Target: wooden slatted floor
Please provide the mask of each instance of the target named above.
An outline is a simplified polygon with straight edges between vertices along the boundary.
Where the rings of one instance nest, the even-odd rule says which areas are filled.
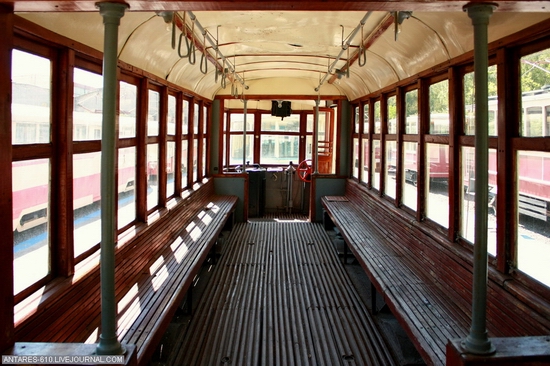
[[[321,224],[302,222],[251,222],[236,225],[224,245],[224,251],[201,298],[198,308],[186,330],[177,337],[175,347],[179,351],[173,353],[169,363],[175,365],[395,365],[390,352],[345,271],[329,238]]]

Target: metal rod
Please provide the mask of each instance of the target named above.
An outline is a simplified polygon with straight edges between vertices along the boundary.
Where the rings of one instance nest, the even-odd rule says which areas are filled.
[[[247,127],[247,101],[245,98],[243,101],[244,105],[243,120],[243,160],[242,171],[246,173],[246,147]]]
[[[102,2],[98,4],[100,14],[103,18],[104,26],[103,88],[103,111],[101,153],[101,243],[100,262],[101,284],[101,319],[102,331],[96,352],[101,355],[108,355],[123,354],[124,350],[117,338],[116,329],[115,269],[116,206],[117,195],[115,182],[116,134],[117,67],[118,31],[120,19],[129,5],[122,3],[108,3]]]
[[[495,352],[495,348],[487,337],[486,322],[487,282],[487,269],[488,187],[488,27],[489,19],[495,7],[495,4],[471,4],[464,7],[472,21],[474,28],[474,67],[475,93],[475,209],[475,232],[473,274],[472,323],[469,336],[461,343],[465,350],[474,354],[489,354]]]
[[[320,100],[319,98],[314,102],[316,103],[315,110],[315,117],[314,121],[315,121],[313,128],[313,140],[312,153],[313,157],[312,161],[313,169],[313,174],[318,174],[318,133],[319,127],[318,129],[319,119],[319,108]]]
[[[347,40],[342,46],[342,48],[332,64],[328,68],[327,72],[324,76],[319,83],[318,87],[315,88],[315,91],[319,91],[320,88],[327,78],[332,74],[332,70],[335,65],[340,59],[342,55],[348,48],[350,46],[353,39],[356,35],[359,30],[364,26],[367,20],[373,12],[367,12],[362,19],[357,27],[348,35]]]
[[[219,50],[217,44],[203,27],[200,23],[197,18],[192,11],[187,11],[187,13],[190,17],[190,18],[194,23],[201,33],[210,44],[215,51],[218,52],[222,60],[222,65],[227,64],[228,70],[230,74],[234,74],[235,78],[239,81],[244,88],[248,90],[249,86],[246,85],[244,81],[235,71],[234,67]],[[183,24],[184,30],[185,28],[185,24]],[[205,47],[205,53],[206,51],[206,44]]]

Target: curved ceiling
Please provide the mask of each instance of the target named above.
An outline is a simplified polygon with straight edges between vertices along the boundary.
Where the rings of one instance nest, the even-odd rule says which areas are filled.
[[[467,14],[461,11],[445,12],[430,12],[414,11],[411,16],[403,21],[396,39],[393,13],[386,11],[240,11],[212,11],[176,12],[175,49],[172,48],[172,26],[161,15],[172,16],[173,12],[135,11],[128,10],[121,20],[118,51],[121,60],[210,99],[220,95],[243,94],[242,80],[248,88],[243,93],[250,95],[341,95],[353,100],[421,72],[473,49],[473,27]],[[103,47],[103,21],[98,12],[15,13],[50,30],[101,51]],[[494,41],[550,18],[549,12],[495,12],[490,19],[489,42]],[[181,53],[188,53],[184,36],[194,39],[196,45],[195,64],[187,57],[180,57],[177,50],[182,28],[187,30],[182,37]],[[226,85],[223,89],[221,70],[228,69],[225,77]],[[360,53],[360,44],[365,45],[365,53]],[[201,58],[206,51],[207,62]],[[364,26],[360,26],[361,20],[366,18]],[[348,38],[356,28],[354,38]],[[212,45],[218,45],[219,54]],[[221,54],[227,59],[223,63]],[[351,45],[343,50],[343,45]],[[341,52],[341,59],[336,59]]]

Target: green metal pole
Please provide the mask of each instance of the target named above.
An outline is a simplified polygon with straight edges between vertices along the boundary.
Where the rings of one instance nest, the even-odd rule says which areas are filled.
[[[104,49],[103,72],[103,105],[101,171],[101,247],[100,260],[101,282],[101,331],[100,340],[96,350],[97,354],[104,355],[124,354],[124,350],[117,338],[116,329],[115,269],[115,255],[116,217],[115,206],[117,195],[115,183],[116,131],[117,67],[118,39],[118,30],[120,19],[124,14],[127,5],[122,3],[97,3],[104,23]]]
[[[487,281],[488,266],[487,261],[488,195],[488,29],[489,19],[496,5],[490,3],[478,4],[471,3],[464,7],[472,21],[474,28],[474,71],[475,93],[475,235],[473,273],[472,323],[469,334],[462,344],[463,348],[469,353],[478,354],[487,354],[494,353],[495,349],[488,337],[486,327]]]
[[[246,172],[246,153],[247,155],[246,147],[247,127],[247,100],[243,99],[244,106],[243,117],[243,159],[242,172]]]
[[[315,122],[313,128],[313,137],[312,156],[313,174],[316,175],[318,174],[318,140],[319,120],[320,114],[319,112],[320,98],[319,95],[315,102],[316,103],[315,108]]]

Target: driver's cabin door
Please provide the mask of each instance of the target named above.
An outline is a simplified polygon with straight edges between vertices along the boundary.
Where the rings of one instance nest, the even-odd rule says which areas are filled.
[[[333,147],[334,135],[334,110],[331,108],[319,108],[319,121],[316,121],[316,115],[314,112],[314,123],[317,127],[318,139],[318,152],[317,171],[321,174],[333,174],[333,155],[334,151]]]

